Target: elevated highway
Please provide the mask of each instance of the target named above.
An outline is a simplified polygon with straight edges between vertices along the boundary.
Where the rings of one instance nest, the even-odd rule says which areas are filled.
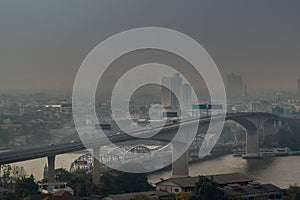
[[[92,148],[96,150],[101,147],[109,144],[107,140],[99,138],[96,140],[91,139],[84,140],[84,144],[80,141],[65,143],[61,143],[37,146],[15,150],[8,151],[0,153],[0,165],[45,157],[48,157],[49,175],[51,181],[55,181],[54,179],[55,155],[63,154]],[[248,113],[232,113],[226,115],[226,120],[232,120],[242,125],[247,130],[246,149],[246,153],[248,157],[254,157],[258,156],[258,133],[265,130],[276,132],[277,124],[281,124],[282,118],[270,113],[252,112]],[[148,139],[166,142],[170,142],[178,130],[179,126],[186,127],[199,125],[199,130],[207,130],[208,125],[211,120],[218,120],[219,116],[211,116],[195,119],[187,120],[172,124],[144,129],[130,132],[130,135],[122,132],[111,133],[107,135],[111,142],[115,144],[138,139],[141,140],[140,135],[144,135],[150,133],[159,129],[160,131],[155,135]],[[177,165],[180,169],[183,164],[182,159]],[[186,175],[187,171],[185,170],[182,175]],[[176,168],[176,163],[172,166]]]

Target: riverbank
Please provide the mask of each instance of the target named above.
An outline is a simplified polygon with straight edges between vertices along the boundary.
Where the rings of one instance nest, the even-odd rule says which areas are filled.
[[[278,186],[282,188],[287,188],[291,185],[300,184],[300,156],[280,157],[271,157],[255,160],[246,160],[239,157],[234,157],[230,155],[223,156],[211,159],[204,162],[193,163],[189,165],[190,176],[207,175],[229,173],[242,173],[251,176],[261,183],[271,183]],[[149,182],[154,183],[158,182],[161,178],[165,179],[171,177],[171,170],[167,170],[165,171],[159,171],[149,174],[148,177]]]

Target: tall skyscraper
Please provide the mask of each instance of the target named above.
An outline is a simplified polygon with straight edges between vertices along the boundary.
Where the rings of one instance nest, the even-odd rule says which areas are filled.
[[[167,87],[162,87],[161,102],[162,105],[166,107],[170,107],[171,109],[175,109],[179,108],[179,100],[183,99],[182,98],[182,79],[179,74],[180,73],[175,73],[173,76],[169,77],[163,77],[162,80],[162,84],[169,87],[171,89],[165,88]]]
[[[163,77],[162,80],[162,85],[164,85],[161,89],[161,104],[165,107],[171,107],[171,97],[172,93],[171,92],[167,87],[170,87],[171,85],[171,81],[170,77]]]
[[[298,93],[299,98],[300,96],[300,79],[298,79],[298,89],[297,87]]]
[[[245,85],[244,88],[244,99],[247,100],[248,98],[248,92],[247,85]]]
[[[184,84],[182,87],[182,95],[183,109],[186,110],[191,109],[191,107],[190,107],[192,102],[191,101],[191,86],[188,84]]]
[[[175,73],[177,74],[173,74],[175,75],[171,77],[171,90],[173,91],[171,97],[171,107],[174,108],[174,109],[179,107],[180,105],[179,106],[179,101],[181,97],[182,82],[182,78],[180,77],[179,73]]]
[[[232,101],[239,100],[243,95],[243,84],[241,76],[233,73],[227,75],[227,91],[228,99]]]

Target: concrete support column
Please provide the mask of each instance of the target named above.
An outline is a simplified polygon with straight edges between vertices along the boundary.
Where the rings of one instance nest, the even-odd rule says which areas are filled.
[[[93,184],[97,186],[101,185],[100,184],[100,160],[99,162],[100,158],[100,147],[96,147],[94,148],[93,149],[93,156],[94,154],[93,160],[94,158],[93,163],[93,172],[92,176]]]
[[[189,155],[188,150],[176,160],[172,162],[172,176],[175,177],[185,177],[189,176],[189,170],[188,157]],[[172,150],[173,161],[175,157],[176,158],[180,151],[181,150],[185,148],[185,145],[178,143],[173,143]]]
[[[55,182],[55,155],[50,156],[46,157],[48,158],[48,182],[51,183]]]
[[[246,155],[242,158],[247,158],[245,159],[252,158],[259,158],[262,156],[259,153],[259,136],[259,131],[257,130],[247,130],[246,141]]]

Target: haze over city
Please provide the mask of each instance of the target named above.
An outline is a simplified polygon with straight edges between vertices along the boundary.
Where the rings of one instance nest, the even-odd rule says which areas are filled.
[[[296,82],[300,75],[299,45],[300,23],[298,16],[300,5],[299,1],[245,1],[241,2],[229,1],[202,1],[196,2],[170,1],[141,1],[133,0],[128,2],[112,1],[95,1],[87,3],[79,0],[55,1],[38,2],[29,0],[30,1],[0,1],[1,44],[0,55],[0,89],[33,90],[43,89],[71,91],[76,73],[85,56],[100,42],[112,35],[131,28],[151,26],[170,28],[185,33],[203,45],[214,60],[226,81],[226,75],[232,72],[240,74],[250,90],[279,90],[296,91]]]
[[[160,1],[148,0],[40,0],[1,0],[0,6],[0,200],[231,200],[235,199],[252,200],[262,199],[283,200],[300,200],[300,56],[300,0],[253,0],[249,1],[219,0],[203,0],[197,1],[169,0]]]

